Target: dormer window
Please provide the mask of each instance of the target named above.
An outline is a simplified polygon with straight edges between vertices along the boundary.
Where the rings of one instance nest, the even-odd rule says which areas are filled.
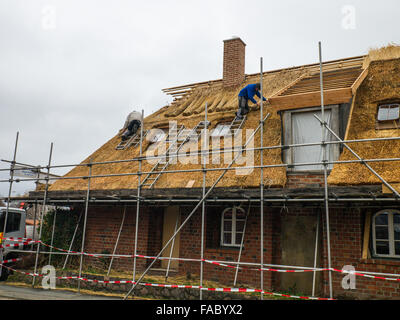
[[[328,130],[324,131],[326,136],[322,137],[321,123],[314,117],[314,114],[321,118],[321,107],[313,108],[299,109],[287,111],[283,114],[284,126],[284,145],[305,144],[312,144],[310,145],[287,148],[283,152],[284,163],[288,164],[288,172],[313,172],[317,173],[323,171],[323,166],[321,163],[323,159],[323,148],[320,141],[328,142],[336,140]],[[325,110],[326,121],[329,127],[335,132],[339,132],[339,105],[328,105]],[[338,159],[340,151],[339,144],[327,144],[327,161],[334,161]],[[327,166],[330,171],[333,167],[332,163]],[[320,163],[318,164],[310,164],[312,163]]]
[[[387,105],[383,105],[379,106],[378,115],[378,121],[382,121],[399,120],[400,116],[400,105],[398,104],[385,104]]]
[[[378,110],[376,124],[376,129],[396,129],[400,128],[400,104],[398,103],[393,103],[389,104],[383,104],[379,105]]]

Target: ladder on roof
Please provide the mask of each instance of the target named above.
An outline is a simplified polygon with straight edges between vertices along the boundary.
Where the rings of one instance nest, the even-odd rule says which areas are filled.
[[[185,129],[184,126],[181,126],[174,140],[170,140],[171,144],[167,150],[165,154],[165,159],[169,159],[165,162],[164,158],[160,159],[146,176],[140,186],[142,187],[146,187],[149,189],[151,189],[171,162],[172,158],[168,158],[168,152],[173,151],[177,154],[185,143],[191,140],[197,140],[203,130],[211,124],[208,120],[206,126],[204,121],[200,121],[195,128],[191,129]],[[156,177],[150,177],[154,175]]]
[[[137,145],[139,145],[141,137],[140,136],[140,131],[138,130],[139,132],[135,134],[128,139],[124,141],[121,141],[116,148],[116,150],[124,150],[128,148],[133,145],[134,149]],[[143,139],[148,134],[149,130],[143,132]]]
[[[236,116],[232,121],[230,125],[231,132],[233,133],[233,136],[236,136],[239,131],[242,127],[247,117],[246,114],[243,118],[239,118]]]

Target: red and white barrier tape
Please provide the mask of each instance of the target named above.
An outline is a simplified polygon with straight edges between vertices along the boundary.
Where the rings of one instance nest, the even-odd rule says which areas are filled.
[[[20,261],[24,258],[13,258],[15,259],[2,260],[4,261],[0,262],[0,266],[1,264],[5,264],[7,263]]]
[[[362,271],[357,271],[359,272],[353,271],[347,271],[331,268],[332,271],[338,272],[342,273],[353,274],[357,276],[365,277],[375,279],[383,280],[396,281],[400,281],[400,278],[383,277],[372,275],[367,274]]]
[[[332,271],[342,273],[350,273],[352,272],[331,268],[332,269],[327,268],[295,269],[296,270],[288,269],[260,268],[256,268],[238,267],[239,268],[240,269],[261,271],[265,271],[287,273],[297,273],[328,271]],[[84,252],[82,253],[80,252],[67,250],[46,244],[39,240],[35,241],[31,241],[22,243],[5,245],[5,247],[17,247],[21,245],[26,245],[34,243],[40,243],[47,247],[51,248],[68,253],[81,254],[92,257],[99,258],[104,257],[111,258],[111,256],[107,256],[102,254],[93,254]],[[359,272],[354,272],[355,275],[365,277],[376,279],[394,281],[400,281],[399,278],[381,277],[367,274],[362,271],[357,271]],[[218,262],[210,260],[202,259],[204,260],[199,259],[199,261],[203,261],[207,263],[229,268],[236,269],[237,267],[231,265]],[[156,257],[143,255],[136,255],[136,257],[142,258],[147,259],[157,259]],[[134,255],[130,255],[122,257],[114,257],[117,258],[131,258],[135,257]],[[162,257],[158,260],[164,260],[169,258]],[[185,259],[181,259],[177,258],[176,260],[180,260],[185,261]],[[394,277],[397,275],[393,274]]]
[[[12,237],[5,237],[0,239],[3,241],[9,241],[20,242],[30,241],[34,240],[30,238]]]
[[[312,300],[337,300],[335,299],[315,297],[301,296],[283,294],[270,292],[257,289],[239,288],[213,288],[203,287],[195,285],[178,285],[166,284],[144,283],[139,283],[139,285],[156,287],[171,288],[194,289],[200,289],[206,291],[222,292],[245,293],[261,293],[276,296],[290,298]],[[56,277],[57,279],[68,280],[79,280],[87,282],[91,282],[109,284],[136,284],[136,282],[129,280],[105,281],[90,279],[74,276],[67,277]],[[3,265],[4,267],[15,272],[27,275],[32,276],[44,277],[44,275],[31,273],[26,272],[17,270]]]
[[[22,242],[14,244],[6,244],[0,245],[0,248],[8,248],[10,247],[15,248],[26,245],[29,245],[33,243],[39,243],[42,241],[38,240],[36,241],[32,241]]]

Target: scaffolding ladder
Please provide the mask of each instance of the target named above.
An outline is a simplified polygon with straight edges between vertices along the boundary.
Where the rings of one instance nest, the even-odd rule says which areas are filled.
[[[137,133],[133,135],[128,139],[124,141],[121,141],[116,148],[116,150],[124,150],[128,148],[133,145],[134,148],[140,144],[140,139],[141,139],[140,135],[140,131],[138,129],[138,133]],[[143,132],[143,139],[148,134],[149,130]]]
[[[230,125],[231,133],[232,131],[233,136],[236,136],[239,131],[242,127],[247,117],[246,115],[242,118],[238,118],[236,115],[235,117],[232,121]]]
[[[193,139],[197,139],[200,135],[201,131],[209,126],[210,122],[208,121],[206,126],[204,121],[200,121],[195,128],[191,129],[185,129],[184,126],[181,126],[174,140],[170,140],[170,145],[165,154],[165,159],[169,159],[165,162],[164,158],[160,159],[146,176],[140,186],[142,187],[146,187],[149,189],[151,189],[171,162],[171,158],[168,158],[168,153],[173,150],[174,152],[178,153],[184,144],[189,141]],[[154,175],[156,177],[150,177]]]

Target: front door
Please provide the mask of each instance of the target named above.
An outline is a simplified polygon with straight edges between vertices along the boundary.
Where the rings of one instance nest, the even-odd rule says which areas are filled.
[[[179,206],[168,206],[164,211],[164,217],[162,242],[164,247],[165,245],[172,236],[177,228],[180,224],[180,215]],[[179,257],[180,233],[179,232],[174,241],[172,241],[164,251],[162,257],[170,257],[171,253],[171,248],[173,244],[172,257],[177,258]],[[170,269],[178,269],[179,262],[176,260],[171,260]],[[168,268],[168,260],[162,260],[162,265],[161,263],[162,268]]]

